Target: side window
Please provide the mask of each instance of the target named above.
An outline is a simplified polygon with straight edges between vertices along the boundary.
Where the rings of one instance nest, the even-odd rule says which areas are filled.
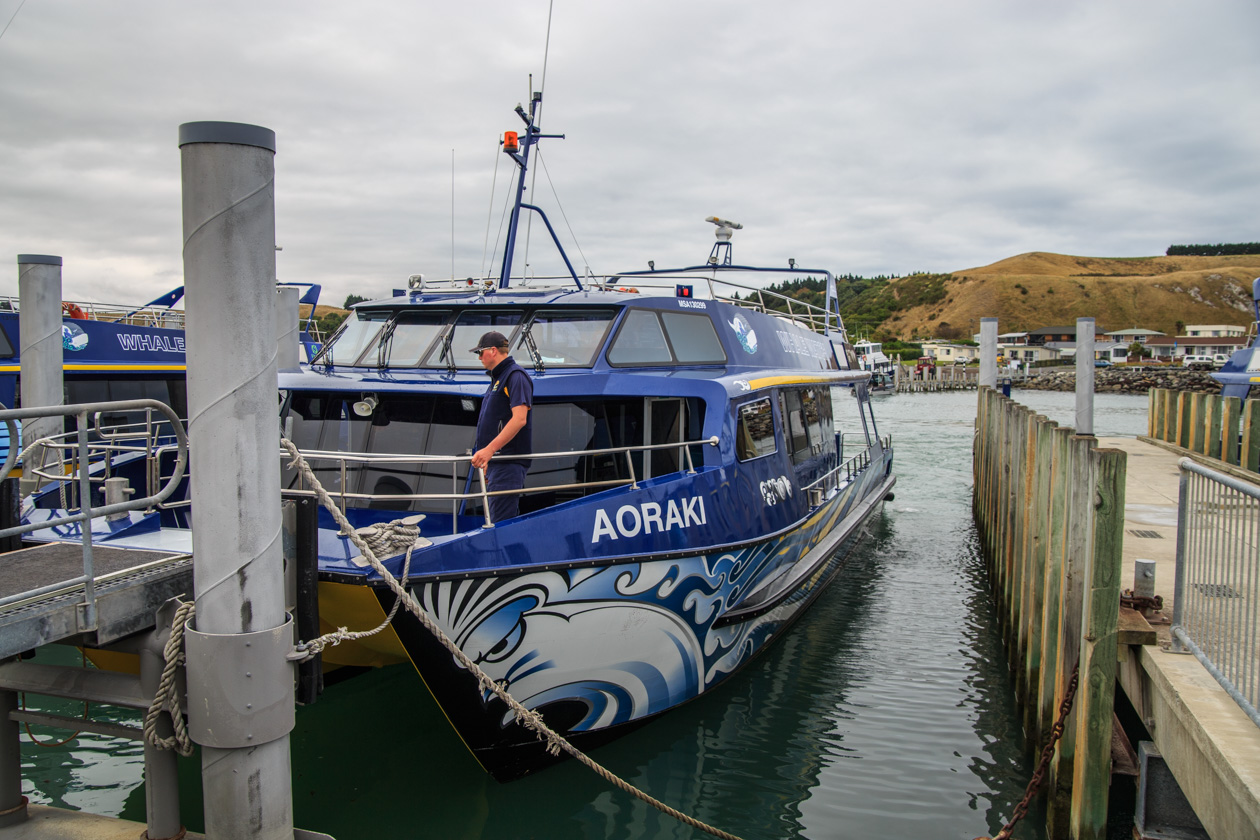
[[[816,444],[820,444],[822,451],[831,451],[834,447],[834,431],[829,393],[827,389],[810,388],[802,392],[802,400],[806,421],[810,428],[810,438]]]
[[[738,419],[736,435],[736,445],[737,455],[740,460],[748,460],[776,452],[775,433],[771,400],[767,397],[738,406]]]
[[[672,357],[659,321],[655,312],[648,310],[631,310],[626,316],[608,353],[608,363],[615,365],[650,364],[668,364],[672,362]]]
[[[680,312],[661,312],[671,346],[679,363],[707,364],[725,363],[726,355],[709,316]]]
[[[799,464],[809,459],[813,454],[811,450],[810,431],[802,398],[802,392],[798,390],[787,390],[780,393],[781,409],[784,418],[785,434],[794,463]]]

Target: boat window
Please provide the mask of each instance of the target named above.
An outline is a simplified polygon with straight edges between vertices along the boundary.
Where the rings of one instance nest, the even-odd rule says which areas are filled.
[[[798,464],[810,458],[813,453],[810,438],[810,430],[802,403],[802,393],[794,388],[780,392],[781,410],[784,419],[785,435],[793,461]],[[817,433],[816,426],[813,433]]]
[[[767,397],[741,405],[738,409],[738,427],[736,437],[737,454],[740,460],[748,460],[776,452],[776,443],[771,400]]]
[[[118,379],[112,380],[67,378],[65,382],[66,403],[71,404],[146,399],[157,400],[170,406],[180,418],[187,417],[186,394],[186,381],[182,379],[148,378]],[[130,425],[137,429],[145,422],[146,412],[141,410],[122,412],[111,412],[103,414],[100,421],[103,428]],[[73,417],[66,417],[64,431],[74,431],[78,425]],[[155,423],[166,423],[166,416],[154,411],[152,418]]]
[[[450,316],[449,311],[417,311],[401,313],[389,339],[388,353],[386,365],[390,367],[415,367],[439,335]]]
[[[338,450],[351,453],[459,455],[470,449],[474,441],[478,405],[473,399],[451,395],[378,394],[379,403],[370,417],[360,417],[351,406],[362,397],[359,392],[309,393],[293,391],[288,415],[293,418],[292,440],[302,450]],[[411,494],[462,492],[469,464],[465,463],[402,464],[374,467],[346,462],[345,491],[383,496]],[[398,500],[379,499],[369,502],[351,501],[350,506],[437,513],[451,513],[451,500]],[[321,483],[333,493],[342,489],[340,464],[315,458],[311,465]],[[284,487],[299,487],[299,474],[285,465],[283,475]]]
[[[589,367],[602,344],[615,313],[611,310],[591,311],[542,311],[536,313],[530,333],[546,367]]]
[[[0,327],[0,358],[10,358],[17,354],[9,337],[3,327]]]
[[[827,449],[829,440],[834,442],[834,430],[831,405],[828,389],[810,388],[801,392],[802,404],[804,412],[805,420],[810,429],[810,437],[812,441],[819,445],[820,449]]]
[[[480,369],[478,357],[469,351],[476,346],[483,333],[493,330],[503,333],[512,342],[514,329],[520,323],[523,314],[521,310],[469,310],[461,313],[453,327],[454,332],[449,341],[443,335],[443,340],[436,343],[425,358],[423,365],[427,367],[447,367],[445,352],[448,345],[456,367],[464,369]]]
[[[726,355],[710,318],[706,315],[678,312],[662,312],[661,315],[677,361],[681,363],[702,364],[720,364],[726,362]]]
[[[334,337],[330,339],[323,355],[323,360],[343,365],[356,365],[369,347],[374,346],[382,328],[391,314],[385,311],[366,312],[353,309],[342,327]],[[363,363],[375,365],[375,358]]]
[[[612,365],[670,364],[673,359],[656,312],[650,310],[634,309],[628,312],[608,353],[608,361]]]

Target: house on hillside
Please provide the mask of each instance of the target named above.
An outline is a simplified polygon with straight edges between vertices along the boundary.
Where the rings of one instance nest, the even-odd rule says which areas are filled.
[[[929,355],[939,362],[950,365],[959,359],[969,362],[977,359],[979,350],[978,346],[960,345],[949,342],[932,340],[921,343],[923,355]]]
[[[1196,336],[1162,337],[1149,339],[1146,344],[1146,348],[1160,358],[1174,360],[1178,360],[1187,355],[1206,355],[1223,354],[1230,355],[1235,351],[1245,346],[1247,342],[1245,334],[1226,336]]]
[[[1185,337],[1192,338],[1208,337],[1212,338],[1223,337],[1241,337],[1246,335],[1247,327],[1232,325],[1189,325],[1185,327]]]
[[[1050,326],[1032,330],[1027,333],[1027,344],[1035,346],[1044,346],[1050,344],[1074,343],[1076,338],[1076,325],[1067,326]]]
[[[1167,334],[1161,332],[1144,329],[1134,328],[1130,329],[1118,330],[1105,333],[1105,336],[1109,339],[1116,342],[1125,342],[1130,345],[1135,341],[1144,345],[1150,338],[1163,337]]]

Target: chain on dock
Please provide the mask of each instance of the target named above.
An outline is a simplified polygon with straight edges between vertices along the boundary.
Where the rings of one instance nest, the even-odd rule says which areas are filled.
[[[462,651],[433,621],[405,588],[382,564],[364,537],[357,533],[328,493],[317,480],[314,473],[294,444],[282,437],[280,443],[293,459],[289,466],[299,469],[325,507],[337,522],[345,536],[353,542],[371,566],[397,596],[396,606],[403,604],[420,622],[476,679],[483,690],[492,692],[511,708],[519,722],[534,733],[538,739],[545,742],[547,751],[553,755],[565,752],[615,786],[687,825],[724,840],[741,840],[737,836],[707,824],[685,814],[658,800],[606,769],[545,724],[540,714],[525,707],[508,693],[502,684],[495,681]]]
[[[1010,840],[1015,826],[1026,814],[1029,807],[1045,780],[1047,770],[1056,746],[1064,731],[1067,717],[1070,712],[1079,682],[1079,659],[1074,668],[1062,702],[1059,709],[1059,715],[1051,731],[1050,737],[1042,751],[1039,763],[1026,789],[1025,795],[1015,808],[1009,821],[993,838],[980,837],[975,840]]]

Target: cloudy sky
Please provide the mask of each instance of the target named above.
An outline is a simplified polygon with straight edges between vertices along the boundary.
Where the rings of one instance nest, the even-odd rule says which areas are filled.
[[[182,283],[178,125],[203,119],[251,123],[274,129],[279,279],[324,284],[324,302],[386,295],[413,273],[460,277],[490,273],[511,165],[497,150],[502,131],[522,128],[512,109],[545,81],[542,129],[568,137],[544,142],[533,199],[548,211],[578,267],[600,272],[701,263],[712,245],[711,214],[744,223],[734,242],[736,261],[803,265],[866,275],[964,269],[1032,250],[1095,256],[1152,256],[1174,243],[1257,241],[1260,194],[1260,4],[1253,0],[1060,0],[1039,3],[993,0],[804,1],[554,0],[548,45],[549,0],[492,3],[258,0],[172,3],[167,0],[0,0],[0,145],[0,285],[0,294],[17,294],[16,253],[61,254],[66,298],[140,303]],[[528,257],[540,274],[557,268],[536,225]]]

